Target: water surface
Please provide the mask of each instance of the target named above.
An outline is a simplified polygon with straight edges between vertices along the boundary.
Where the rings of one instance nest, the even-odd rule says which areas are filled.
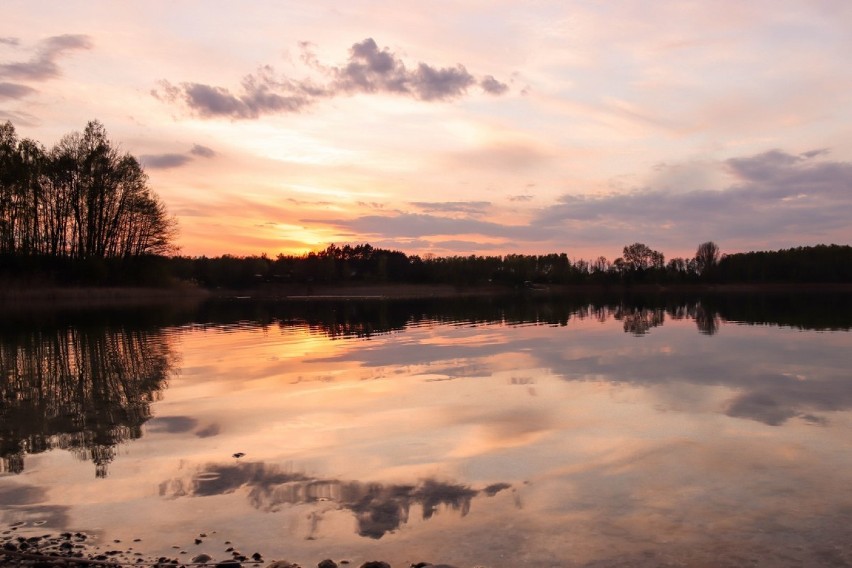
[[[227,539],[243,550],[312,565],[326,557],[359,563],[378,557],[400,567],[423,560],[469,566],[845,565],[852,562],[852,377],[849,370],[852,314],[849,297],[643,298],[612,301],[521,298],[430,302],[340,302],[269,304],[235,301],[204,306],[200,311],[54,314],[36,321],[8,319],[1,334],[0,375],[0,524],[23,532],[84,531],[104,545],[118,539],[154,555],[204,552],[223,560]]]

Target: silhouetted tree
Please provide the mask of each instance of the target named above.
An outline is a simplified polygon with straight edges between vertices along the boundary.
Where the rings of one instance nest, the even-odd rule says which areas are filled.
[[[635,272],[643,271],[652,268],[663,268],[664,264],[664,257],[662,253],[651,249],[645,244],[639,242],[623,247],[623,255],[624,261],[628,270]]]
[[[0,127],[0,255],[41,256],[81,259],[126,258],[171,252],[176,226],[161,200],[147,187],[147,176],[138,161],[132,155],[120,152],[109,140],[103,124],[92,120],[82,132],[65,135],[49,152],[31,140],[18,140],[14,127],[9,121]]]
[[[720,251],[718,245],[711,241],[702,243],[698,247],[695,256],[696,269],[699,275],[705,275],[713,269],[718,263],[720,256]]]

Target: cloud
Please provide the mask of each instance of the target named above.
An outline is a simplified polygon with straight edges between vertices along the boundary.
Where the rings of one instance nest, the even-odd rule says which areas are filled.
[[[212,158],[216,156],[216,152],[210,148],[201,145],[195,144],[187,153],[170,153],[141,155],[140,160],[144,166],[150,169],[170,169],[183,166],[193,161],[195,157]]]
[[[486,75],[479,83],[481,87],[485,92],[496,95],[501,95],[507,92],[509,88],[507,84],[501,82],[490,75]]]
[[[382,238],[417,238],[433,236],[477,235],[528,240],[537,240],[535,233],[525,226],[513,226],[466,218],[459,219],[425,214],[402,213],[390,215],[368,215],[349,220],[309,219],[302,220],[302,222],[332,225],[338,228],[362,235],[378,235]]]
[[[67,35],[54,36],[41,41],[34,56],[29,61],[21,62],[0,64],[0,77],[7,77],[24,80],[43,81],[60,76],[60,70],[57,62],[59,58],[68,52],[78,50],[87,50],[93,48],[93,43],[87,35]],[[13,45],[17,43],[4,42]]]
[[[535,196],[528,194],[523,194],[519,195],[509,196],[509,201],[516,202],[528,202],[532,200]]]
[[[189,150],[190,154],[201,157],[207,158],[211,158],[215,156],[216,152],[212,149],[202,145],[196,144]]]
[[[716,166],[734,182],[721,189],[698,189],[682,192],[654,187],[601,195],[564,194],[555,204],[538,211],[533,224],[547,230],[579,238],[592,226],[619,238],[632,231],[637,238],[661,240],[674,245],[687,236],[700,235],[698,239],[721,235],[744,243],[770,241],[785,243],[790,239],[820,241],[847,227],[852,204],[852,163],[817,160],[826,153],[822,150],[796,155],[773,149],[759,155],[732,158]]]
[[[171,103],[183,103],[198,116],[205,118],[227,117],[234,119],[254,119],[267,114],[292,113],[303,112],[321,100],[345,95],[381,93],[401,95],[424,101],[442,101],[451,100],[467,94],[469,88],[478,85],[486,93],[500,95],[506,93],[509,86],[488,75],[480,79],[469,73],[461,63],[451,67],[439,67],[421,62],[411,69],[395,54],[387,48],[381,49],[371,37],[352,45],[348,59],[343,65],[327,66],[319,62],[306,42],[301,43],[302,61],[306,66],[323,76],[325,82],[318,84],[309,79],[294,80],[277,74],[271,66],[262,66],[256,72],[245,76],[238,92],[225,87],[192,82],[183,82],[177,85],[163,79],[150,93],[159,100]]]
[[[242,83],[242,93],[236,95],[226,88],[207,85],[199,83],[182,83],[179,87],[165,80],[159,81],[159,88],[151,91],[152,96],[165,102],[172,102],[182,101],[199,116],[207,118],[220,117],[227,117],[243,119],[256,118],[263,114],[283,112],[298,112],[313,103],[315,98],[323,95],[322,90],[316,87],[309,81],[299,83],[276,78],[274,69],[269,66],[263,66],[254,73],[244,77]]]
[[[139,157],[144,166],[150,169],[170,169],[182,166],[192,161],[192,157],[185,154],[167,153],[168,154],[148,155],[143,155]]]
[[[36,90],[25,85],[5,82],[0,82],[0,99],[6,98],[7,99],[18,99],[23,98],[37,92]]]
[[[338,79],[333,85],[333,89],[349,92],[370,93],[380,92],[405,94],[424,101],[445,100],[461,96],[478,81],[460,63],[454,67],[439,68],[420,62],[414,70],[407,69],[403,61],[386,48],[380,49],[371,37],[351,46],[349,62],[344,66],[331,69]],[[490,90],[501,84],[489,75],[483,82]]]
[[[492,203],[485,201],[466,201],[464,202],[410,202],[411,205],[423,211],[430,213],[434,212],[445,213],[463,213],[471,215],[483,215]]]
[[[271,85],[256,80],[256,76],[247,76],[244,82],[244,93],[239,96],[232,95],[227,89],[196,83],[184,84],[184,94],[186,103],[202,117],[229,116],[236,118],[256,118],[263,114],[282,112],[298,112],[313,102],[305,95],[292,94],[282,95],[274,92]]]
[[[0,121],[9,121],[18,126],[39,126],[39,119],[35,116],[29,113],[17,111],[8,111],[0,110]]]
[[[21,41],[17,38],[13,37],[0,37],[0,44],[3,44],[13,46],[18,46],[20,42]]]

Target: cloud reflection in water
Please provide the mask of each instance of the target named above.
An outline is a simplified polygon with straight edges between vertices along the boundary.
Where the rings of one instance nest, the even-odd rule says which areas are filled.
[[[278,511],[282,505],[295,505],[307,503],[332,502],[356,515],[359,536],[377,539],[395,530],[408,521],[411,506],[418,503],[421,507],[423,520],[428,520],[443,506],[459,512],[463,517],[469,513],[473,498],[481,494],[491,497],[504,490],[512,488],[508,483],[496,483],[479,490],[463,485],[428,479],[415,484],[389,484],[314,478],[298,472],[288,472],[275,465],[270,465],[260,462],[247,462],[232,465],[208,464],[188,479],[174,478],[160,484],[159,494],[166,497],[205,497],[235,492],[244,487],[248,489],[248,501],[255,508],[269,512]]]

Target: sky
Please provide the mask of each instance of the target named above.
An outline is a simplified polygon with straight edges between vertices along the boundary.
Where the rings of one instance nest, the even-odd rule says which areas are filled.
[[[143,163],[151,186],[178,221],[180,253],[187,255],[299,254],[335,243],[367,243],[412,254],[450,255],[566,252],[572,259],[620,256],[624,245],[640,241],[670,257],[692,257],[698,244],[712,239],[726,253],[852,241],[852,4],[845,0],[661,1],[494,0],[412,1],[79,1],[4,0],[0,22],[0,121],[11,121],[19,134],[49,146],[95,119],[104,124],[112,140]]]

